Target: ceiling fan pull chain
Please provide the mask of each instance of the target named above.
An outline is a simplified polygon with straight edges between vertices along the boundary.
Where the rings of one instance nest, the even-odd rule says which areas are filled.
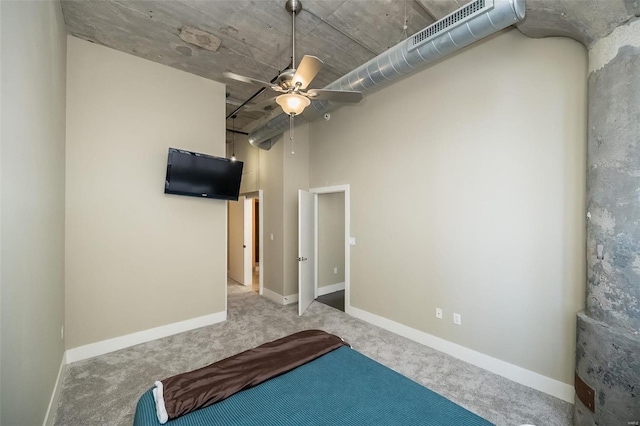
[[[295,155],[294,148],[294,114],[290,114],[290,132],[291,150],[291,154],[294,155]]]

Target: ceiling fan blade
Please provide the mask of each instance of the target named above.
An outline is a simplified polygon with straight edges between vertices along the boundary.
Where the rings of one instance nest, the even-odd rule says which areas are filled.
[[[276,96],[265,100],[253,105],[248,106],[243,110],[248,111],[253,111],[268,112],[275,109],[279,107],[276,101]]]
[[[305,55],[300,62],[292,80],[292,84],[295,88],[296,83],[300,83],[300,89],[305,89],[310,83],[314,78],[322,67],[323,63],[320,59],[314,56]]]
[[[248,77],[233,73],[229,72],[224,72],[223,75],[227,78],[245,83],[252,84],[278,91],[279,87],[271,83]]]
[[[345,91],[335,90],[315,89],[311,89],[306,92],[309,98],[313,100],[318,100],[335,102],[344,103],[357,103],[361,101],[363,97],[362,93],[357,91]]]

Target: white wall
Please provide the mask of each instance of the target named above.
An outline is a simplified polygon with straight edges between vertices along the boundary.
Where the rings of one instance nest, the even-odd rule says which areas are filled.
[[[573,384],[575,332],[575,315],[584,305],[586,85],[586,51],[579,43],[568,39],[530,39],[513,30],[505,31],[366,98],[361,105],[344,107],[332,113],[331,121],[319,120],[311,124],[310,187],[351,184],[351,235],[358,240],[351,250],[351,305],[565,383]],[[462,326],[453,326],[452,312],[462,314]],[[444,320],[435,319],[435,307],[444,309]]]
[[[68,71],[66,245],[66,297],[67,349],[225,310],[226,272],[226,201],[163,194],[168,147],[174,147],[220,156],[225,156],[224,128],[225,88],[222,84],[69,36]]]
[[[60,3],[56,1],[1,1],[0,5],[1,27],[1,164],[0,174],[2,202],[0,212],[1,245],[0,254],[1,332],[0,379],[0,425],[42,425],[53,391],[64,350],[61,334],[64,317],[65,108],[66,36]]]

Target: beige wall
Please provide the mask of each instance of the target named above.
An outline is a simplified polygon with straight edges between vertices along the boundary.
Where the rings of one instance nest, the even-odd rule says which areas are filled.
[[[244,162],[241,193],[247,193],[262,189],[264,200],[264,229],[263,233],[264,243],[264,253],[261,253],[261,268],[264,268],[264,287],[281,296],[298,294],[298,267],[297,263],[298,235],[297,219],[298,189],[309,189],[309,124],[303,124],[295,128],[295,154],[291,154],[292,147],[288,131],[284,133],[276,144],[268,151],[258,149],[248,143],[246,136],[236,134],[235,153],[237,159]],[[229,157],[232,152],[231,144],[227,144],[226,151]]]
[[[66,293],[67,349],[225,310],[226,270],[226,201],[163,194],[168,146],[220,156],[225,156],[224,129],[224,85],[136,57],[81,40],[69,36],[67,110]]]
[[[529,39],[515,30],[503,32],[365,99],[361,105],[345,107],[332,113],[331,121],[318,120],[311,125],[311,187],[349,183],[351,188],[351,234],[358,242],[351,249],[351,304],[356,307],[566,383],[573,383],[575,315],[584,305],[586,85],[586,53],[584,47],[569,39]],[[462,326],[452,325],[452,312],[462,314]],[[435,319],[435,307],[444,309],[444,320]]]
[[[244,284],[244,251],[241,249],[244,244],[244,205],[239,202],[229,202],[229,209],[228,222],[229,220],[228,263],[229,277],[238,282]],[[235,134],[235,149],[230,142],[226,144],[226,152],[229,159],[234,152],[237,160],[243,162],[243,170],[240,189],[240,194],[245,194],[254,192],[260,189],[259,182],[260,175],[259,174],[259,150],[248,143],[246,135]]]
[[[2,100],[1,119],[1,185],[2,203],[0,211],[1,244],[0,255],[1,331],[0,350],[0,425],[42,425],[52,393],[64,351],[61,329],[64,319],[65,100],[66,34],[60,4],[56,1],[1,1],[0,5],[1,25]]]
[[[243,171],[240,190],[240,193],[247,193],[256,191],[260,189],[259,172],[259,149],[254,147],[248,143],[247,136],[239,134],[235,134],[235,155],[238,160],[243,162]],[[232,154],[232,145],[230,142],[227,146],[227,157],[230,158]]]
[[[321,287],[345,282],[345,254],[344,250],[345,246],[345,215],[344,192],[336,193],[318,194],[318,287]],[[336,267],[338,268],[336,273],[333,272]]]
[[[284,132],[283,139],[279,144],[283,146],[284,162],[283,208],[281,213],[283,222],[284,240],[284,296],[298,294],[298,189],[309,190],[309,124],[296,126],[294,134],[294,154],[291,153],[292,147],[288,132]]]
[[[288,131],[284,133],[276,144],[268,151],[261,150],[257,153],[259,161],[258,169],[259,173],[258,181],[263,192],[264,204],[263,210],[264,242],[264,253],[261,253],[261,268],[264,268],[264,287],[282,296],[295,295],[298,291],[298,265],[296,259],[298,255],[298,189],[309,190],[309,124],[303,124],[295,128],[295,154],[291,154],[292,149]]]
[[[259,155],[261,189],[263,190],[263,223],[264,253],[261,253],[261,268],[263,268],[264,288],[274,292],[280,295],[284,295],[283,239],[284,225],[282,217],[283,195],[283,144],[279,141],[268,151],[261,151]]]

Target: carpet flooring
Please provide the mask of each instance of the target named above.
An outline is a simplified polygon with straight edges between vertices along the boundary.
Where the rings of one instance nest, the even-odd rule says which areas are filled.
[[[341,336],[360,352],[440,394],[497,425],[510,425],[531,424],[539,426],[570,425],[572,417],[572,405],[538,391],[531,389],[359,320],[321,303],[314,302],[302,317],[297,317],[297,305],[280,306],[254,293],[250,287],[228,283],[228,321],[179,334],[68,365],[62,388],[55,419],[55,425],[131,425],[137,400],[157,380],[201,367],[244,350],[304,329],[321,329]]]

